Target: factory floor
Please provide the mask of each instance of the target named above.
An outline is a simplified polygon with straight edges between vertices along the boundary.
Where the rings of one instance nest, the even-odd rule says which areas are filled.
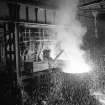
[[[7,71],[10,71],[11,69],[4,65],[0,65],[0,105],[21,105],[19,104],[20,102],[20,101],[18,97],[16,96],[19,95],[19,89],[17,88],[15,79],[12,73]]]
[[[21,96],[20,90],[19,89],[16,84],[15,78],[16,76],[11,72],[7,72],[11,70],[12,69],[5,66],[1,66],[0,69],[0,92],[1,98],[0,105],[22,105]],[[48,102],[50,103],[45,105],[102,105],[94,98],[94,97],[89,94],[85,87],[80,88],[82,87],[79,85],[83,85],[81,83],[79,84],[73,83],[73,81],[71,81],[69,82],[70,86],[71,87],[65,88],[62,90],[64,101],[63,99],[61,103],[61,100],[57,99],[53,100],[52,98],[51,101],[52,102]],[[34,86],[34,84],[30,83],[29,83],[33,88]],[[37,104],[39,105],[43,105],[45,104]],[[25,105],[27,105],[26,103]],[[72,87],[74,88],[71,88]]]

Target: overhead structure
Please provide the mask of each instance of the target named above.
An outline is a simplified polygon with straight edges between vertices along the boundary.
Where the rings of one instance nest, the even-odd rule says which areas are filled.
[[[90,11],[94,10],[101,11],[105,11],[105,0],[84,0],[86,1],[81,0],[81,4],[79,5],[79,9],[86,10],[92,10]]]

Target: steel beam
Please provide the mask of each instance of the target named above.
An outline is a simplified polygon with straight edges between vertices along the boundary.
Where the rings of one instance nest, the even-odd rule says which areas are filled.
[[[81,5],[78,7],[81,7],[88,6],[92,4],[99,3],[104,0],[95,0]]]

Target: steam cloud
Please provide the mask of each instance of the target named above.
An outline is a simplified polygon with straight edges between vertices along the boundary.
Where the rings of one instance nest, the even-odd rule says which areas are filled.
[[[62,0],[60,3],[59,9],[57,13],[57,16],[56,14],[58,21],[57,19],[56,24],[62,26],[56,29],[57,33],[57,45],[58,45],[60,49],[64,50],[63,54],[61,55],[59,59],[66,60],[65,64],[64,71],[72,73],[78,73],[87,72],[91,69],[90,68],[86,63],[84,57],[83,57],[85,53],[81,48],[82,43],[83,45],[83,39],[82,41],[84,34],[85,36],[86,31],[86,27],[83,27],[81,23],[77,20],[77,16],[78,8],[77,8],[79,1],[77,0]],[[66,69],[70,69],[70,71],[68,70]]]

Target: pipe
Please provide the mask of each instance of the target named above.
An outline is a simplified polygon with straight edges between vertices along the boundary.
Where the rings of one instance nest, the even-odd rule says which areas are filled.
[[[56,61],[59,57],[64,51],[65,50],[61,50],[59,54],[55,57],[54,61]]]

